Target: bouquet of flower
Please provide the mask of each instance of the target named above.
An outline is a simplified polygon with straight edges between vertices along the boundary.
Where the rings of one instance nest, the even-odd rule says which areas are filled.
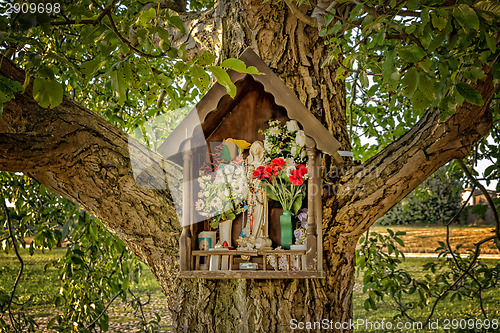
[[[247,196],[246,175],[243,157],[242,159],[241,154],[233,159],[228,163],[224,163],[217,159],[212,163],[204,165],[200,170],[198,199],[195,203],[195,209],[200,215],[209,219],[212,228],[218,228],[219,222],[235,219],[237,215],[243,212],[244,202]]]
[[[305,195],[304,186],[305,188],[304,180],[307,178],[308,168],[303,164],[294,165],[293,160],[287,161],[282,158],[275,158],[267,166],[259,166],[253,173],[253,177],[263,181],[263,185],[270,199],[277,201],[280,203],[284,210],[292,210],[296,213],[301,208],[303,199]]]
[[[269,128],[262,132],[265,138],[263,142],[265,151],[265,156],[268,160],[272,160],[276,158],[281,157],[288,161],[291,159],[298,164],[305,164],[307,155],[305,147],[306,139],[304,131],[300,129],[298,123],[294,120],[288,121],[285,126],[281,125],[280,121],[276,120],[272,120],[268,122]]]

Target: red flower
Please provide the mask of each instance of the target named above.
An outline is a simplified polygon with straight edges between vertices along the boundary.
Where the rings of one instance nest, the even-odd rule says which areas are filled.
[[[307,167],[306,167],[302,165],[300,166],[302,167],[298,168],[297,169],[300,176],[298,177],[302,177],[307,174],[308,171]]]
[[[276,158],[274,159],[273,159],[271,163],[276,165],[278,166],[282,166],[286,164],[286,161],[282,158]]]
[[[268,165],[264,168],[265,176],[267,177],[271,177],[273,173],[273,167],[272,165]]]
[[[300,178],[298,178],[292,175],[290,176],[289,177],[289,181],[294,185],[299,186],[297,185],[301,185],[305,182]]]
[[[278,175],[279,171],[281,170],[281,166],[277,165],[274,165],[273,168],[273,175],[276,175],[274,176]]]
[[[253,173],[253,177],[256,178],[263,179],[265,176],[264,171],[264,167],[262,166],[258,166],[260,167],[257,167],[255,171]]]

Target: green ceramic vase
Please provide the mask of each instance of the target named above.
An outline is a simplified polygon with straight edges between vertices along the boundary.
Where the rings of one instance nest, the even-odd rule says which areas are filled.
[[[282,215],[280,216],[281,238],[281,245],[283,249],[288,250],[289,250],[292,244],[292,237],[293,233],[292,226],[292,212],[289,210],[284,210]]]

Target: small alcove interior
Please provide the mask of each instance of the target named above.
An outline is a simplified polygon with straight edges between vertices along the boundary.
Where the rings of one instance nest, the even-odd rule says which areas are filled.
[[[239,73],[229,69],[228,74],[237,88],[235,97],[231,98],[220,84],[215,84],[170,135],[157,151],[167,159],[183,167],[183,178],[182,233],[180,239],[180,276],[187,278],[253,278],[259,279],[282,278],[320,278],[324,276],[322,265],[322,231],[321,175],[320,169],[322,154],[330,154],[338,163],[342,160],[338,153],[339,143],[306,107],[298,99],[294,94],[249,47],[241,54],[240,59],[248,66],[255,66],[262,75]],[[306,134],[309,175],[306,197],[303,205],[309,209],[306,250],[270,250],[240,251],[236,249],[226,249],[207,251],[199,249],[198,236],[201,232],[210,230],[209,222],[199,215],[194,208],[194,201],[196,197],[198,172],[202,165],[210,161],[212,148],[229,138],[244,140],[250,143],[264,140],[263,130],[267,129],[269,120],[277,120],[284,124],[291,119],[295,120]],[[268,229],[273,249],[281,246],[281,237],[279,219],[283,208],[268,206]],[[242,230],[243,213],[236,216],[232,225],[232,244],[236,244]],[[254,262],[254,269],[250,270],[239,269],[242,262]],[[268,263],[269,256],[284,263],[283,267],[273,266]],[[216,258],[219,266],[214,270],[208,268],[208,263]],[[243,157],[247,158],[248,152],[244,150]],[[227,267],[221,267],[223,261]]]

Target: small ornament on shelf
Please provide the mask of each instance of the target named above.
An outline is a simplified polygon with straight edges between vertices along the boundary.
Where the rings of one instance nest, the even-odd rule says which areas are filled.
[[[294,232],[295,240],[295,244],[298,245],[305,245],[306,235],[306,234],[308,226],[307,220],[308,222],[308,210],[307,208],[303,208],[299,210],[299,214],[297,215],[298,221],[299,219],[300,224],[297,224],[297,228]]]

